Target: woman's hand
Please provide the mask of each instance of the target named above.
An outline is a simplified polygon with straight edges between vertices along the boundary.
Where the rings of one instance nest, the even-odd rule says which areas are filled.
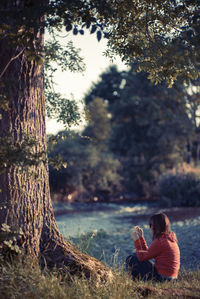
[[[144,236],[143,229],[138,226],[136,226],[135,229],[136,230],[138,235],[141,237],[143,237]]]
[[[135,225],[134,230],[132,234],[133,239],[134,241],[140,238],[141,237],[143,237],[143,232],[142,228],[138,227],[140,226],[136,226]]]
[[[134,241],[138,239],[139,239],[139,237],[136,231],[135,230],[132,234],[132,237]]]

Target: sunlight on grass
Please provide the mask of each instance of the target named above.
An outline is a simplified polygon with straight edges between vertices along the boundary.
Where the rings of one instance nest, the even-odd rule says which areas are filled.
[[[115,256],[112,261],[112,268],[114,275],[114,279],[110,282],[105,282],[101,284],[97,284],[95,280],[82,278],[75,276],[71,276],[67,271],[67,267],[64,275],[62,271],[62,275],[56,268],[51,272],[46,269],[42,272],[37,261],[30,258],[20,259],[9,262],[5,262],[1,257],[0,270],[0,299],[15,298],[29,298],[34,299],[43,298],[47,299],[51,298],[56,299],[86,299],[90,298],[115,299],[144,298],[200,298],[200,287],[199,283],[200,277],[200,271],[182,272],[180,273],[178,281],[174,282],[155,283],[151,281],[145,282],[137,280],[133,281],[128,274],[124,272],[123,265],[118,265],[117,250]],[[87,253],[91,254],[94,248],[95,238],[99,238],[102,240],[108,237],[104,231],[97,232],[95,231],[81,236],[76,241],[77,247]],[[104,260],[102,249],[98,253]],[[71,242],[72,240],[67,240]]]
[[[28,258],[22,263],[21,261],[9,263],[1,263],[0,270],[0,290],[1,298],[55,298],[77,299],[82,298],[114,298],[118,299],[133,298],[183,298],[188,296],[192,296],[189,298],[199,298],[200,294],[200,287],[199,283],[200,275],[200,271],[181,273],[178,281],[174,283],[170,282],[161,283],[157,283],[137,281],[132,281],[131,279],[122,269],[114,270],[115,277],[112,282],[103,283],[100,285],[95,284],[95,281],[85,279],[74,276],[73,277],[68,274],[62,275],[56,270],[50,272],[46,270],[42,272],[37,264],[33,260]]]

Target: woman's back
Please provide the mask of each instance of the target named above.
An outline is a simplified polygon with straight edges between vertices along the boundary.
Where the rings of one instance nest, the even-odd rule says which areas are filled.
[[[157,270],[157,272],[161,274],[162,275],[172,277],[176,277],[178,274],[180,266],[180,252],[175,234],[172,232],[170,233],[166,233],[162,235],[159,239],[155,239],[152,243],[156,242],[155,246],[158,246],[160,252],[155,258],[155,266]]]

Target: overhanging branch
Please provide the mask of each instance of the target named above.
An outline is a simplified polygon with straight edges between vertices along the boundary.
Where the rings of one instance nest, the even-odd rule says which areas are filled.
[[[12,61],[16,59],[22,54],[25,49],[24,47],[16,56],[12,57],[5,67],[0,75],[0,79],[1,79],[7,69]]]

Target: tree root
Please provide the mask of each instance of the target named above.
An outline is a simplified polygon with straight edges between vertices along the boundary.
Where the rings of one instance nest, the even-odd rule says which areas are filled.
[[[46,267],[50,269],[56,267],[59,271],[68,273],[71,275],[76,275],[80,277],[84,277],[88,279],[93,279],[98,283],[102,282],[111,281],[114,276],[111,270],[102,263],[93,257],[87,255],[74,248],[72,245],[63,240],[62,242],[50,240],[47,245],[45,249],[41,251],[41,264],[42,268]]]

